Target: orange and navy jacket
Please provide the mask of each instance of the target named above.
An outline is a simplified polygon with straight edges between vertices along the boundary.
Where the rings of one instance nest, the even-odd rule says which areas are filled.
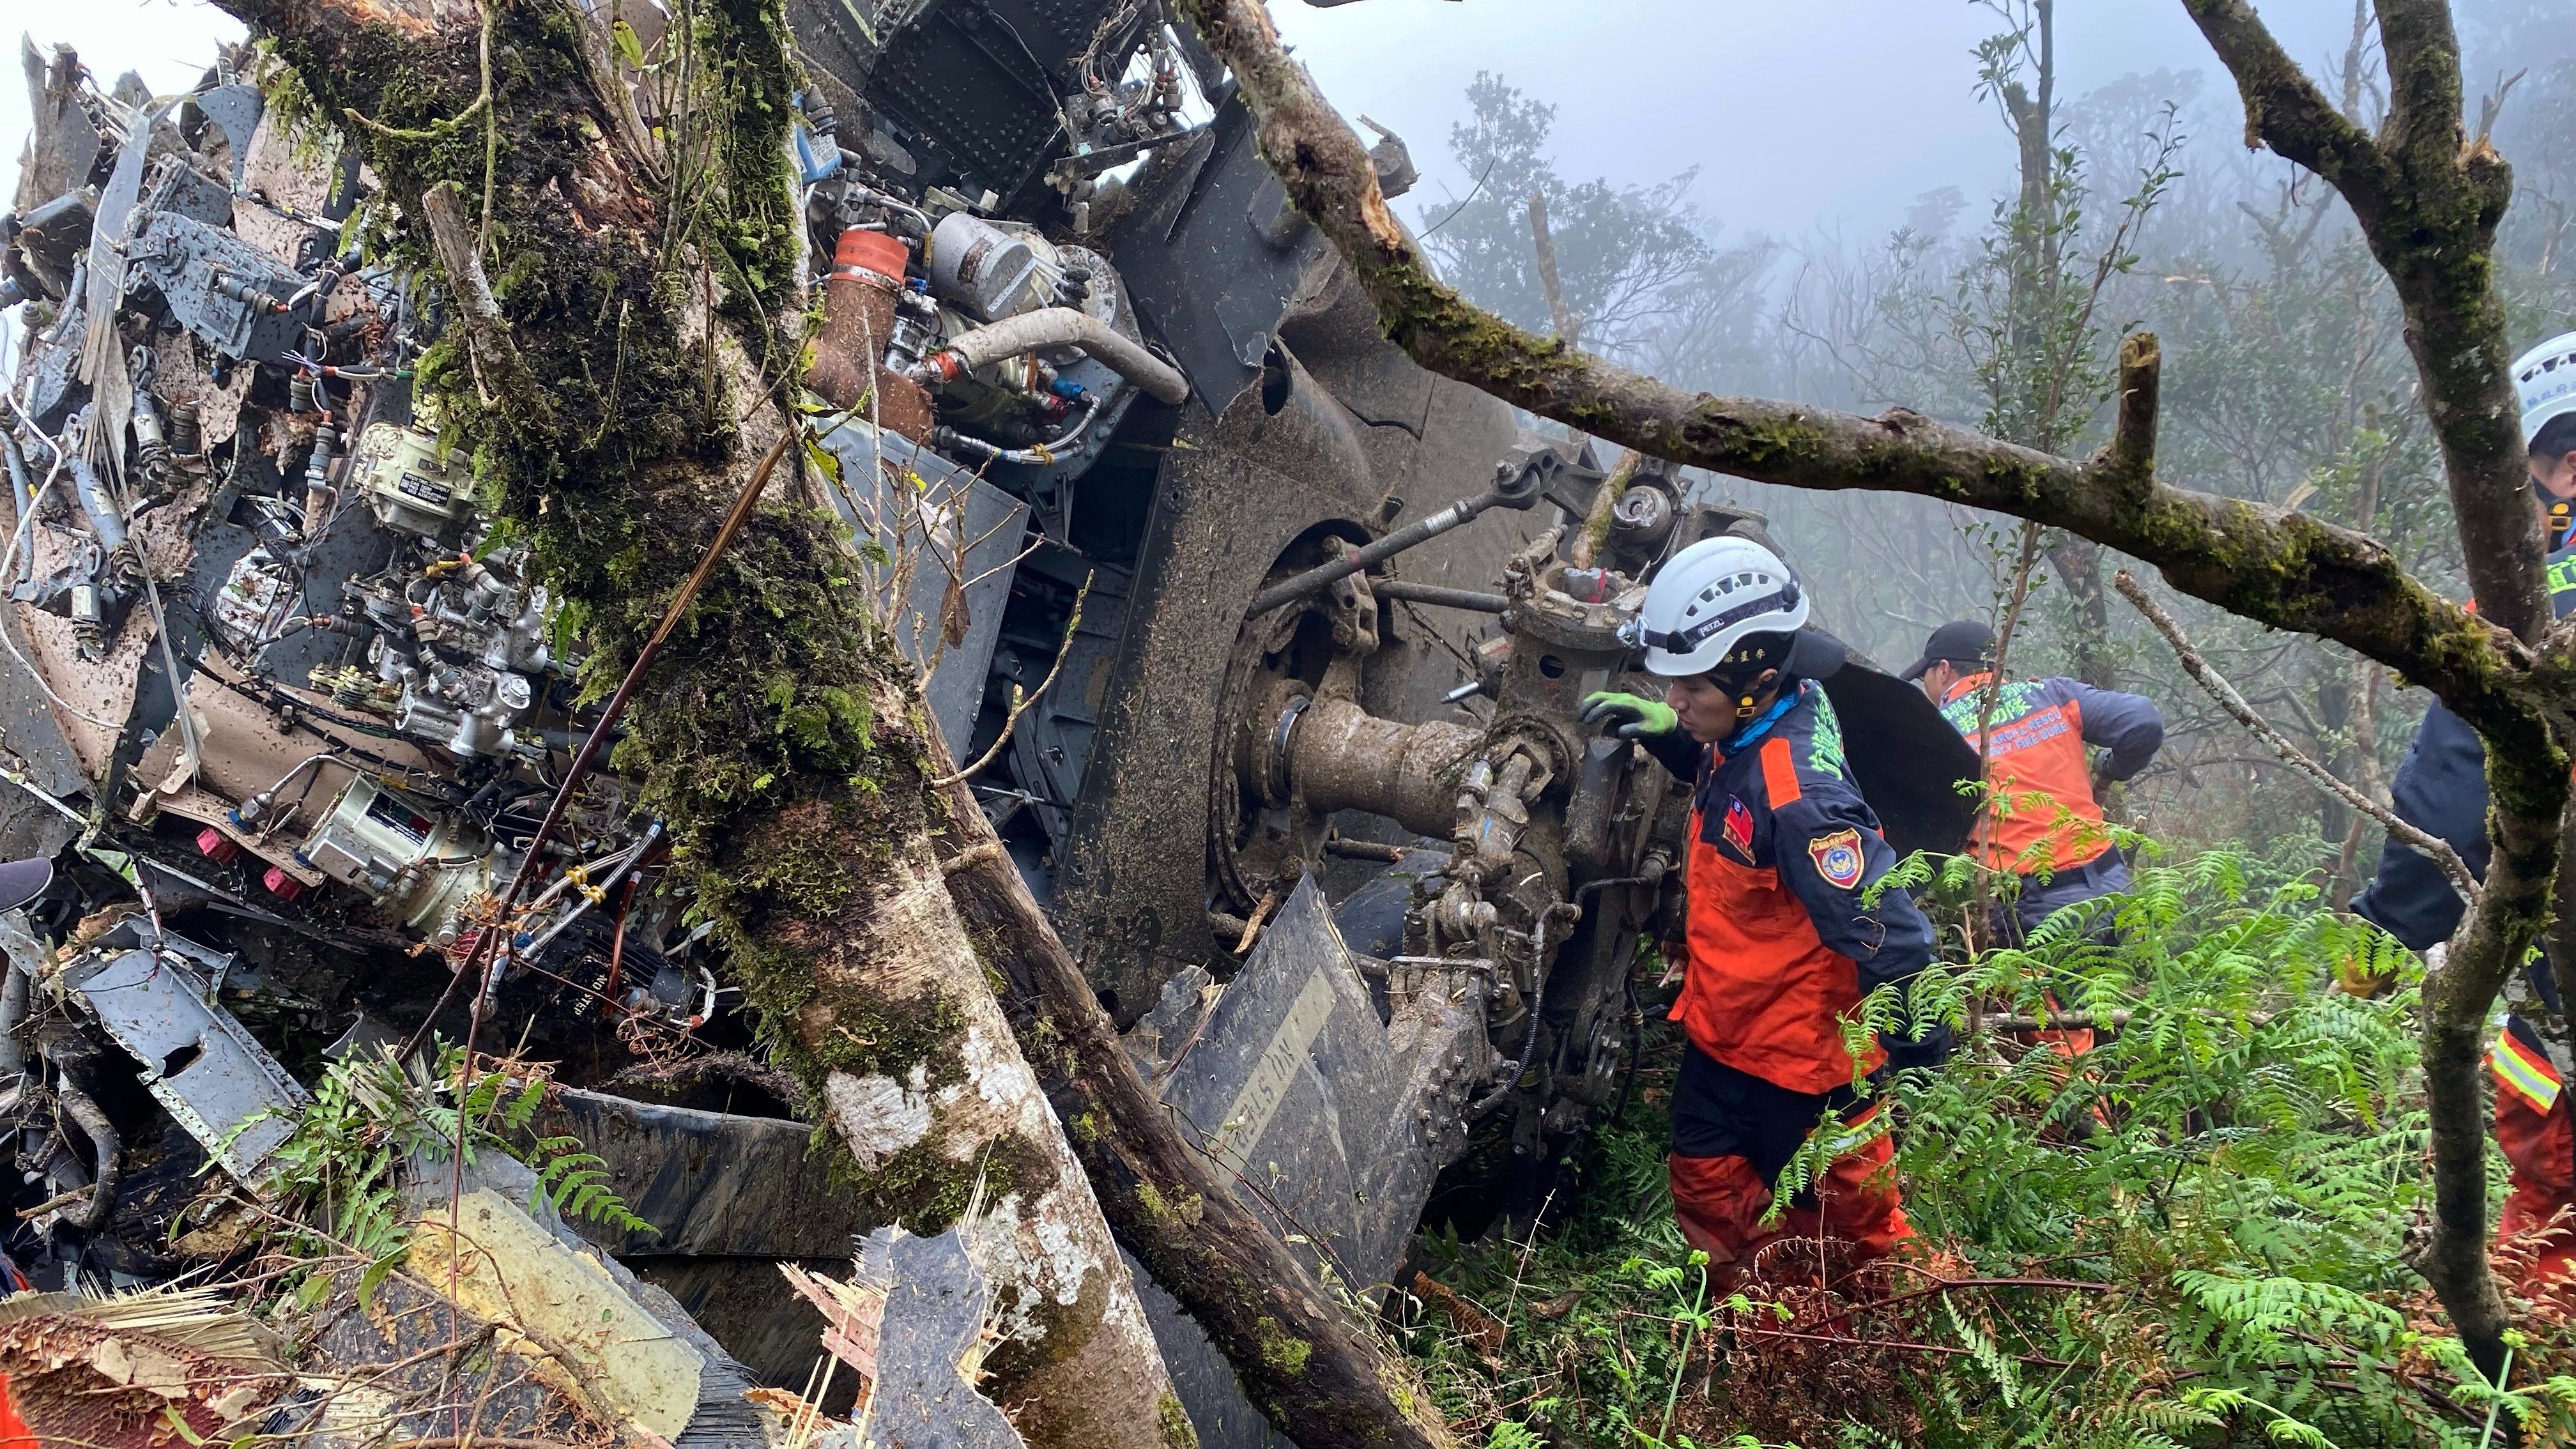
[[[2126,780],[2144,768],[2161,746],[2164,726],[2157,706],[2144,696],[2095,688],[2066,677],[2003,682],[1987,722],[1987,781],[1992,795],[1977,828],[1978,854],[1987,867],[2027,876],[2086,864],[2108,850],[2112,842],[2093,792],[2088,745],[2110,748],[2102,773],[2110,781]],[[1989,675],[1979,672],[1955,683],[1941,704],[1942,714],[1976,747]]]
[[[1910,979],[1932,959],[1933,937],[1929,923],[1904,890],[1888,889],[1870,904],[1863,893],[1896,863],[1875,816],[1851,781],[1831,703],[1814,683],[1805,683],[1719,745],[1702,748],[1675,734],[1649,746],[1669,770],[1695,783],[1687,871],[1687,962],[1682,993],[1671,1014],[1695,1047],[1716,1060],[1787,1090],[1815,1095],[1852,1086],[1856,1066],[1840,1026],[1879,985]],[[1856,1067],[1865,1074],[1879,1067],[1885,1055],[1874,1043]]]

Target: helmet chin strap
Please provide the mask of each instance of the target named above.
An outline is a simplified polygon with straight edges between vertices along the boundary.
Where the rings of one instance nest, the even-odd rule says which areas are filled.
[[[1750,721],[1759,711],[1758,698],[1764,677],[1777,677],[1777,670],[1766,669],[1751,680],[1715,681],[1724,689],[1735,696],[1735,715],[1739,722]]]

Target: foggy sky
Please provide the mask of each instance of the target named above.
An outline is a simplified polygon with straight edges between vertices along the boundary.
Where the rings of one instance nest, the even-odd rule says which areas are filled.
[[[1464,115],[1463,88],[1483,68],[1558,107],[1554,145],[1561,174],[1646,183],[1698,166],[1694,198],[1729,237],[1755,231],[1792,239],[1825,225],[1868,237],[1895,225],[1915,196],[1948,184],[1981,201],[2006,183],[2010,148],[1990,108],[1974,99],[1973,42],[1998,27],[1991,12],[1966,0],[1422,0],[1365,0],[1325,10],[1281,0],[1272,7],[1283,32],[1345,114],[1367,114],[1404,135],[1426,177],[1404,211],[1465,194],[1473,181],[1448,161],[1447,132]],[[239,26],[201,0],[0,0],[0,34],[74,43],[105,82],[135,68],[159,91],[181,89],[202,72],[217,37],[238,38]],[[2178,0],[2062,0],[2058,14],[2063,93],[2069,100],[2124,74],[2164,69],[2204,71],[2203,96],[2234,125],[2233,96]],[[2340,56],[2352,14],[2348,0],[2271,0],[2260,9],[2294,55],[2314,71]],[[12,169],[28,124],[24,90],[14,74],[0,75],[0,161]]]
[[[1756,231],[1791,240],[1821,225],[1868,237],[1895,227],[1915,196],[1951,184],[1981,205],[2010,181],[2012,147],[1991,106],[1975,99],[1974,43],[2001,27],[1993,11],[1967,0],[1579,0],[1364,0],[1331,9],[1274,3],[1281,31],[1345,115],[1366,114],[1404,135],[1426,179],[1400,207],[1410,213],[1443,196],[1463,197],[1475,179],[1449,162],[1447,132],[1464,115],[1463,89],[1479,70],[1493,70],[1534,98],[1556,105],[1556,169],[1568,178],[1645,184],[1699,166],[1693,199],[1733,237]],[[2062,101],[2129,74],[2202,70],[2201,93],[2232,134],[2242,121],[2229,84],[2178,0],[2060,0],[2056,16]],[[2350,35],[2351,0],[2269,0],[2258,7],[2284,45],[2314,75],[2340,60]]]

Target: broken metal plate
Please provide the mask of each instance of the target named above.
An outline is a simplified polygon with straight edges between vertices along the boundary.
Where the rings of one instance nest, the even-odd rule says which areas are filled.
[[[813,1150],[813,1128],[805,1123],[660,1105],[557,1086],[530,1126],[544,1135],[574,1135],[605,1161],[609,1184],[636,1215],[659,1231],[626,1231],[583,1221],[575,1229],[617,1255],[671,1255],[805,1259],[846,1257],[856,1236],[870,1226],[847,1194],[831,1184],[834,1154]]]
[[[241,183],[251,144],[264,110],[264,101],[257,87],[245,82],[215,87],[196,96],[197,106],[208,122],[219,130],[227,142],[231,159],[230,182],[237,187]]]
[[[209,1003],[209,986],[178,959],[146,949],[133,949],[66,968],[66,982],[114,1039],[141,1064],[145,1088],[237,1179],[252,1181],[269,1155],[293,1133],[296,1117],[311,1097],[229,1013]]]
[[[838,457],[844,486],[830,490],[829,499],[846,526],[892,554],[921,549],[924,528],[938,529],[938,556],[920,559],[895,631],[906,656],[925,664],[937,660],[924,685],[925,699],[957,762],[963,764],[981,705],[1026,530],[1027,504],[926,448],[852,417],[821,440]],[[891,463],[916,484],[921,513],[906,539],[889,522],[903,515],[884,468]],[[946,561],[960,539],[965,543],[963,564],[953,574]]]
[[[467,1166],[451,1192],[449,1164],[414,1158],[406,1174],[404,1201],[413,1223],[406,1268],[415,1281],[450,1291],[457,1306],[540,1345],[569,1375],[562,1387],[601,1417],[622,1421],[637,1438],[685,1449],[747,1449],[765,1445],[757,1413],[743,1397],[750,1385],[741,1368],[666,1295],[576,1235],[550,1205],[534,1171],[502,1154],[484,1153]]]
[[[976,1346],[990,1298],[990,1288],[954,1229],[931,1238],[914,1237],[897,1229],[881,1229],[862,1245],[859,1278],[887,1286],[876,1352],[876,1376],[864,1449],[1018,1449],[1023,1442],[1001,1410],[975,1390],[961,1366]]]
[[[1221,995],[1196,1043],[1183,1052],[1163,1088],[1162,1097],[1198,1130],[1203,1146],[1237,1179],[1239,1194],[1285,1238],[1307,1237],[1355,1293],[1383,1284],[1396,1266],[1430,1189],[1432,1173],[1413,1123],[1404,1122],[1403,1071],[1314,877],[1306,876],[1269,924],[1247,965]]]

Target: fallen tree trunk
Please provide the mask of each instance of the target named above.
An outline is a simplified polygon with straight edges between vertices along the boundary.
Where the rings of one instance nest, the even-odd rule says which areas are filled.
[[[961,783],[951,781],[913,669],[866,598],[836,521],[780,502],[757,509],[635,692],[614,763],[671,831],[675,871],[696,890],[781,1062],[801,1077],[859,1166],[853,1186],[883,1218],[934,1232],[980,1203],[970,1238],[1000,1291],[1005,1341],[985,1362],[1025,1436],[1038,1445],[1172,1446],[1192,1439],[1100,1210],[1234,1360],[1252,1399],[1301,1444],[1431,1446],[1448,1442],[1435,1412],[1349,1314],[1325,1297],[1162,1113]],[[804,311],[784,134],[792,69],[780,11],[762,0],[704,6],[671,33],[692,46],[694,88],[658,131],[635,124],[609,43],[563,0],[486,0],[480,29],[437,25],[425,0],[220,0],[267,36],[325,117],[345,117],[401,218],[386,246],[417,274],[446,276],[463,323],[419,362],[418,382],[551,588],[580,612],[594,694],[618,679],[743,485],[748,461],[788,428],[799,339],[779,326]],[[413,225],[442,186],[447,259]],[[465,239],[459,198],[490,197]],[[1024,982],[1006,1018],[990,984]]]
[[[1317,1296],[1302,1266],[1230,1189],[1213,1158],[1182,1139],[1159,1100],[1140,1078],[1090,984],[1037,905],[963,778],[944,784],[948,828],[939,834],[951,896],[991,962],[1010,980],[1014,1016],[1094,1186],[1121,1237],[1233,1363],[1251,1402],[1306,1446],[1444,1444],[1448,1433],[1411,1374],[1349,1315]]]
[[[772,319],[797,313],[793,198],[780,165],[790,66],[777,16],[755,5],[702,11],[692,37],[707,84],[686,97],[666,154],[635,154],[616,141],[585,18],[552,0],[492,0],[479,27],[443,29],[424,11],[360,0],[235,1],[235,12],[269,34],[325,115],[362,117],[351,126],[401,219],[388,244],[418,275],[442,277],[459,324],[420,361],[417,380],[555,593],[583,613],[592,689],[619,677],[744,486],[748,462],[791,426],[780,363],[798,355]],[[809,511],[770,501],[753,512],[634,695],[616,762],[671,830],[678,869],[720,928],[732,968],[856,1162],[847,1187],[880,1219],[935,1233],[973,1211],[963,1237],[996,1288],[992,1389],[1033,1445],[1169,1449],[1193,1439],[1111,1233],[986,981],[931,853],[915,673],[855,590],[836,530]],[[687,192],[664,172],[693,147]],[[489,142],[469,114],[513,138],[506,151]]]

